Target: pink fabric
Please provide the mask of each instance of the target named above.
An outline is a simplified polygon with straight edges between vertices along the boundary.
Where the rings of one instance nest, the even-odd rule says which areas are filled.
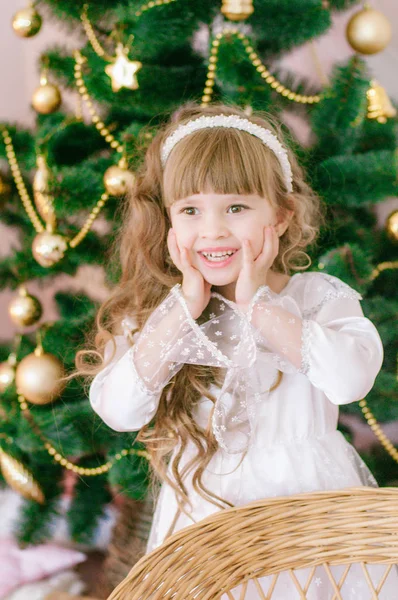
[[[13,538],[2,538],[0,541],[0,599],[5,597],[8,593],[22,585],[45,578],[59,571],[72,567],[86,559],[86,555],[80,552],[52,544],[44,544],[20,549]]]

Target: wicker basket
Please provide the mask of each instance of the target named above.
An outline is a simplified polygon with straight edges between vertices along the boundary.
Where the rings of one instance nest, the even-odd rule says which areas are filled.
[[[176,600],[205,600],[223,597],[233,599],[258,598],[273,600],[272,590],[280,573],[291,578],[300,599],[306,599],[309,585],[317,567],[322,565],[334,590],[334,600],[344,600],[341,591],[344,581],[344,575],[336,582],[330,566],[341,565],[346,577],[351,565],[360,569],[366,583],[372,591],[368,598],[378,599],[383,580],[374,588],[365,565],[375,564],[386,573],[384,578],[397,576],[396,598],[398,598],[398,575],[394,574],[398,560],[398,489],[359,487],[267,499],[244,506],[220,511],[203,520],[176,533],[135,565],[126,578],[114,591],[108,600],[159,600],[169,598]],[[294,569],[308,568],[310,575],[306,586],[298,582]],[[272,575],[272,583],[266,595],[259,584],[258,578]],[[240,590],[237,596],[230,592],[238,586]],[[252,593],[257,588],[258,596]],[[245,595],[249,587],[252,592]]]

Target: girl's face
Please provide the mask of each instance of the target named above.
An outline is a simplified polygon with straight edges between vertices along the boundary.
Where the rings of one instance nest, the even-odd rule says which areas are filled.
[[[275,211],[267,200],[257,195],[199,193],[174,202],[168,209],[172,225],[180,249],[184,246],[189,249],[192,263],[202,274],[205,280],[215,286],[225,286],[235,282],[238,278],[242,263],[242,248],[244,238],[249,240],[255,259],[262,250],[264,242],[264,226],[274,224],[279,237],[285,231],[288,225],[288,221],[282,221],[278,223]],[[207,258],[202,253],[222,252],[233,251],[233,255],[225,259]]]

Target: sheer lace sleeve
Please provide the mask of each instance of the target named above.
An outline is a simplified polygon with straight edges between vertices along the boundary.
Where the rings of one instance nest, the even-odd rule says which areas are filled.
[[[312,278],[306,286],[305,291],[302,334],[302,359],[300,372],[306,375],[315,386],[323,390],[328,398],[335,404],[345,404],[359,400],[365,397],[373,387],[375,379],[381,368],[384,354],[381,338],[374,324],[364,315],[360,302],[362,296],[352,288],[334,276],[318,273],[316,278]]]
[[[364,316],[359,300],[362,298],[360,294],[336,277],[321,273],[307,273],[305,283],[295,297],[275,294],[268,286],[261,286],[253,299],[248,312],[248,320],[256,325],[254,333],[263,362],[275,364],[280,371],[302,373],[335,404],[342,404],[359,400],[369,392],[381,367],[383,356],[383,347],[378,333],[372,322]]]

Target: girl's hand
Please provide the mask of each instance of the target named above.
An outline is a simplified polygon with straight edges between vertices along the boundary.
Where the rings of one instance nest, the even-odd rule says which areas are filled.
[[[171,227],[168,233],[167,243],[170,255],[176,267],[182,272],[183,276],[182,289],[183,295],[187,303],[191,314],[194,319],[198,318],[209,303],[211,290],[211,284],[205,281],[201,273],[192,264],[191,251],[183,246],[180,250],[175,233]]]
[[[267,283],[268,272],[272,265],[279,251],[279,238],[273,226],[272,225],[264,227],[264,242],[262,250],[258,257],[254,259],[253,252],[249,240],[243,240],[242,251],[242,267],[235,288],[235,301],[243,312],[246,312],[249,304],[259,287]]]

